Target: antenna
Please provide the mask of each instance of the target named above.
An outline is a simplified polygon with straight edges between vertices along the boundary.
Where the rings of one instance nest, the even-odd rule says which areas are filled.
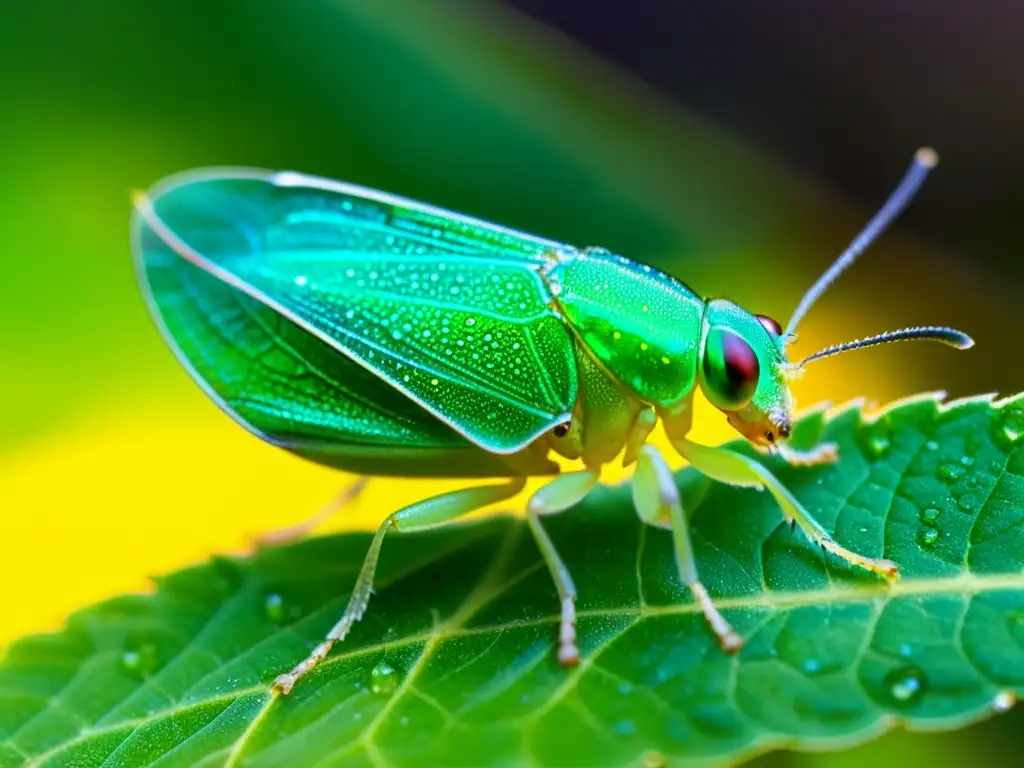
[[[932,148],[921,148],[916,152],[912,163],[897,187],[875,215],[841,255],[805,294],[793,314],[783,335],[787,343],[795,337],[795,329],[814,303],[904,209],[916,194],[929,172],[938,162],[938,154]]]
[[[907,340],[928,340],[940,342],[961,349],[968,349],[974,345],[973,339],[961,331],[946,327],[932,326],[921,326],[892,331],[866,338],[835,345],[828,347],[805,358],[796,364],[795,368],[800,368],[812,361],[828,357],[851,350]]]

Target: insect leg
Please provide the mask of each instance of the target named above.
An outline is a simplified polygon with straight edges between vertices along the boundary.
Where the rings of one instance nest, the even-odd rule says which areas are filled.
[[[629,431],[623,458],[623,466],[628,466],[634,463],[640,450],[647,440],[657,423],[657,417],[653,409],[648,407],[638,413]]]
[[[725,652],[736,652],[743,646],[743,640],[731,627],[714,605],[706,589],[700,581],[693,555],[688,529],[678,489],[670,469],[659,451],[651,445],[645,445],[639,452],[632,485],[634,504],[641,519],[646,523],[660,527],[669,527],[672,532],[676,559],[681,581],[692,593],[699,603],[706,618]]]
[[[790,465],[800,467],[807,467],[833,463],[838,460],[838,446],[834,443],[821,443],[813,448],[806,450],[795,449],[785,444],[778,444],[768,449],[757,449],[763,452],[774,452]]]
[[[558,476],[532,496],[527,507],[527,520],[542,556],[550,571],[561,603],[561,614],[559,634],[558,661],[564,665],[571,666],[578,662],[579,653],[576,643],[576,619],[575,606],[576,592],[572,577],[540,521],[540,516],[560,513],[578,503],[593,489],[599,478],[598,470],[583,470]]]
[[[263,533],[255,537],[254,543],[257,548],[279,546],[296,542],[303,539],[319,526],[359,496],[365,488],[369,481],[369,477],[359,477],[349,485],[329,503],[309,518],[293,526]]]
[[[767,488],[779,504],[787,521],[795,522],[811,540],[826,550],[854,565],[890,578],[898,577],[898,569],[895,563],[886,559],[865,557],[842,547],[831,536],[802,506],[771,472],[754,459],[726,449],[700,445],[685,438],[671,440],[673,444],[682,456],[698,471],[720,482],[740,486]]]
[[[325,638],[308,656],[290,671],[276,677],[273,688],[283,694],[288,694],[297,682],[326,657],[333,645],[345,637],[353,624],[364,615],[371,595],[374,576],[384,536],[391,529],[413,531],[438,526],[486,506],[509,498],[519,493],[525,485],[525,479],[517,478],[504,485],[480,486],[446,493],[415,503],[389,515],[376,532],[366,555],[354,588],[344,613]]]

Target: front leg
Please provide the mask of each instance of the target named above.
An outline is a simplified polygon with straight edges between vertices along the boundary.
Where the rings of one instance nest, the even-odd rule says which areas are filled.
[[[800,467],[808,467],[834,463],[838,460],[838,446],[834,443],[821,443],[808,450],[795,449],[783,443],[777,443],[767,447],[756,446],[758,451],[767,454],[773,454],[778,456],[791,466]]]
[[[832,537],[803,507],[787,488],[766,468],[750,457],[722,448],[699,445],[685,438],[672,438],[672,443],[682,457],[701,473],[721,482],[738,486],[767,488],[779,504],[786,519],[795,522],[811,540],[826,550],[852,564],[889,578],[898,578],[898,567],[894,562],[881,558],[869,558],[851,551],[837,543]]]

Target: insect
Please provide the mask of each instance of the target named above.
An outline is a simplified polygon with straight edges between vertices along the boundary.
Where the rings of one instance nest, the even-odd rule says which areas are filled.
[[[725,652],[738,650],[743,641],[716,608],[699,578],[679,494],[666,460],[646,439],[660,419],[675,450],[697,470],[723,483],[768,488],[787,519],[833,556],[888,578],[897,577],[896,563],[850,551],[837,543],[761,463],[748,456],[688,440],[693,396],[698,388],[752,444],[800,465],[836,460],[834,445],[801,452],[788,448],[793,402],[788,381],[812,361],[854,349],[909,339],[930,339],[964,349],[974,342],[963,333],[946,327],[907,328],[826,348],[795,363],[786,356],[797,327],[813,303],[909,202],[938,158],[923,148],[878,214],[801,300],[787,327],[721,298],[705,299],[663,272],[598,248],[579,249],[366,188],[295,173],[239,169],[198,170],[172,177],[134,198],[132,243],[142,289],[164,337],[195,380],[222,409],[258,437],[310,460],[364,475],[490,478],[494,481],[421,501],[389,514],[375,535],[343,616],[308,657],[275,680],[275,689],[287,694],[346,634],[367,608],[381,545],[388,530],[416,530],[438,525],[520,493],[528,476],[552,477],[528,502],[526,518],[561,599],[558,659],[567,666],[577,661],[574,583],[541,520],[576,505],[597,484],[602,466],[618,457],[634,467],[633,498],[640,519],[672,531],[680,580],[689,588]],[[578,470],[562,472],[551,454],[580,462]]]

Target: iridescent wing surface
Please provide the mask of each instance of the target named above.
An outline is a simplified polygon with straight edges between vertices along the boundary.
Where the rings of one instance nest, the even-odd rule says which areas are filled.
[[[540,273],[555,253],[572,251],[566,246],[368,189],[293,173],[227,169],[191,172],[159,183],[135,214],[132,243],[147,297],[168,341],[204,389],[240,422],[269,441],[289,447],[323,443],[372,447],[439,448],[473,444],[497,454],[514,452],[569,416],[576,397],[577,383],[571,338]]]

